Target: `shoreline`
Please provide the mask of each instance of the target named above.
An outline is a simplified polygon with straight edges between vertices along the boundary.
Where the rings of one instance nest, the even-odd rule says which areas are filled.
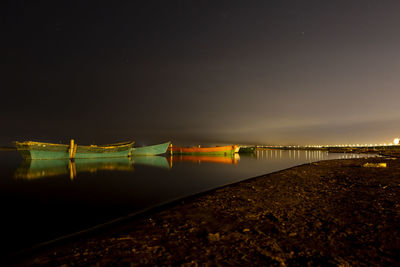
[[[242,180],[229,183],[197,193],[186,196],[180,197],[160,203],[154,205],[117,218],[79,231],[36,244],[30,248],[26,248],[11,254],[10,259],[17,258],[20,256],[25,257],[31,255],[38,251],[44,251],[51,250],[50,246],[62,246],[69,243],[74,242],[78,239],[89,237],[93,235],[101,234],[101,233],[120,226],[121,224],[125,224],[133,221],[134,222],[145,217],[148,217],[159,212],[173,208],[179,205],[203,196],[208,194],[212,194],[213,192],[239,183],[256,179],[269,175],[278,173],[304,165],[312,164],[317,162],[313,162],[309,163],[305,163],[269,173],[263,174],[257,176],[246,178]]]
[[[66,263],[85,264],[99,264],[131,262],[135,264],[230,264],[267,264],[271,265],[294,264],[360,264],[398,264],[400,260],[396,254],[400,249],[399,231],[400,227],[400,160],[391,158],[368,158],[364,159],[330,160],[305,164],[220,187],[158,207],[159,211],[142,214],[88,235],[82,240],[72,240],[26,256],[15,264],[61,265]],[[364,162],[387,162],[388,168],[360,168]],[[384,224],[380,223],[382,217],[388,219]],[[358,259],[354,259],[354,252],[359,252]],[[371,194],[380,198],[366,198]],[[383,252],[375,243],[384,247]],[[363,227],[355,229],[354,224]],[[375,184],[372,188],[369,183]]]

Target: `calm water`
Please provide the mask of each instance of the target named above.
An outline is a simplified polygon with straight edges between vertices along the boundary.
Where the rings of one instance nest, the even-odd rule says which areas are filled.
[[[155,157],[135,157],[131,160],[127,158],[100,160],[78,160],[74,163],[62,160],[42,160],[27,162],[22,160],[16,151],[0,151],[0,194],[2,206],[2,244],[5,248],[2,253],[12,252],[102,223],[137,211],[220,186],[305,163],[328,159],[363,157],[363,155],[329,153],[320,151],[307,151],[259,150],[252,154],[241,154],[234,157],[197,157],[193,156]]]

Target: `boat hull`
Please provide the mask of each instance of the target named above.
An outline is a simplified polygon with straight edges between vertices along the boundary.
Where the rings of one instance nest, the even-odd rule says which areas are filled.
[[[165,154],[171,142],[167,142],[161,144],[149,146],[139,147],[134,147],[133,150],[133,155],[138,156],[136,155],[149,156],[156,155]]]
[[[230,155],[235,153],[235,146],[231,145],[231,146],[210,147],[173,147],[168,149],[169,152],[173,154],[177,154],[198,155]]]
[[[70,145],[37,142],[29,141],[23,142],[15,142],[16,147],[23,157],[27,159],[70,159],[69,151]],[[89,146],[82,146],[78,145],[76,149],[76,153],[74,158],[87,158],[85,159],[94,158],[101,158],[124,157],[129,157],[132,152],[133,142],[124,143],[111,145],[97,146],[93,145]]]
[[[240,147],[239,152],[240,153],[254,153],[254,152],[256,148],[254,147]]]

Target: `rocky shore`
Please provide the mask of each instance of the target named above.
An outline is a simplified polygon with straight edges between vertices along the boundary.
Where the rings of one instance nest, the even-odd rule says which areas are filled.
[[[21,258],[15,265],[67,266],[124,264],[141,265],[204,266],[224,265],[243,266],[296,266],[300,265],[323,266],[329,265],[340,266],[400,266],[400,159],[388,157],[364,159],[334,160],[308,164],[252,179],[215,190],[207,194],[185,200],[170,208],[85,238],[43,250],[28,258]],[[364,163],[386,163],[386,168],[363,167]]]

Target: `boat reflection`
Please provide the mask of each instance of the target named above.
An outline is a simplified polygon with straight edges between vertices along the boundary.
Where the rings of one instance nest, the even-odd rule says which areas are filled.
[[[120,158],[105,158],[83,159],[77,159],[73,161],[67,160],[24,160],[14,174],[15,178],[34,179],[62,175],[69,175],[71,179],[75,178],[79,172],[88,172],[93,173],[99,171],[134,171],[132,159],[126,157],[122,157]]]
[[[220,155],[174,155],[168,158],[168,162],[169,160],[171,167],[173,163],[180,162],[190,162],[200,164],[205,162],[209,163],[230,164],[236,164],[240,161],[240,156],[237,154],[234,154],[230,155],[226,155],[228,156]]]
[[[24,160],[14,174],[14,178],[27,179],[35,179],[54,176],[69,175],[70,179],[74,179],[78,173],[87,172],[94,173],[100,171],[134,171],[134,165],[145,165],[160,168],[171,169],[174,162],[190,162],[198,164],[205,162],[223,164],[237,164],[240,159],[238,154],[233,155],[225,156],[220,155],[213,156],[209,155],[205,156],[187,155],[175,155],[170,157],[158,156],[135,156],[130,158],[126,157],[114,158],[74,159],[74,161],[61,159],[57,160]]]
[[[135,165],[145,165],[155,167],[170,169],[172,167],[168,161],[167,161],[166,157],[162,156],[132,156],[132,160]]]

